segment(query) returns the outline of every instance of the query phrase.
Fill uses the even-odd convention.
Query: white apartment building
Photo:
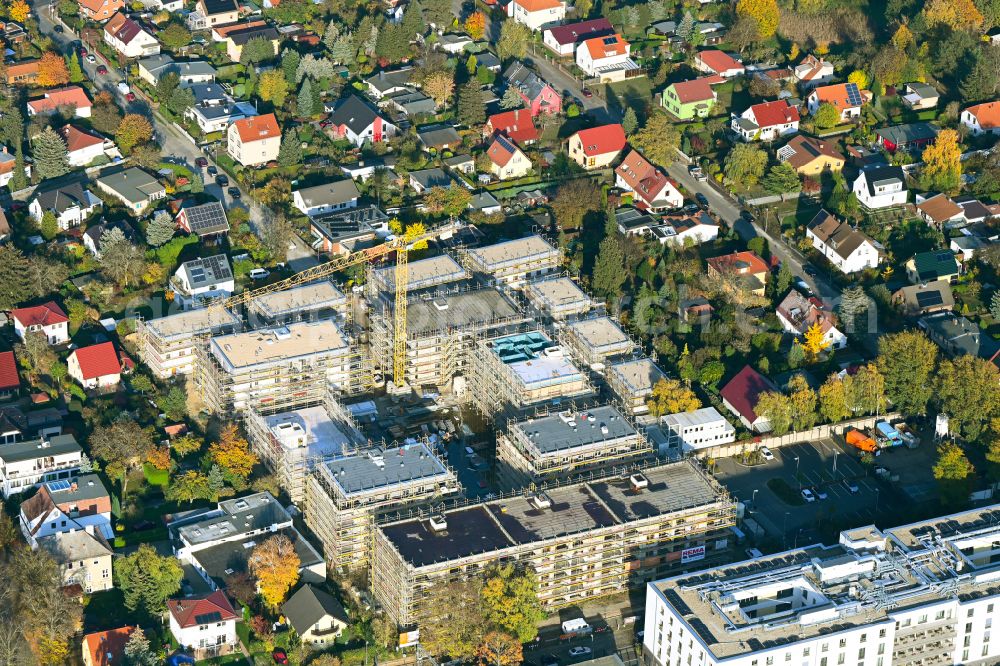
[[[470,268],[475,272],[491,276],[499,282],[518,287],[527,279],[542,276],[557,270],[561,261],[560,251],[538,235],[526,237],[468,250],[466,254]]]
[[[647,666],[687,665],[766,666],[798,665],[819,666],[927,666],[951,664],[982,665],[999,663],[1000,638],[992,634],[992,621],[1000,615],[1000,505],[995,505],[881,531],[872,525],[843,532],[834,546],[814,545],[740,563],[703,570],[650,583],[647,588],[643,651]]]
[[[46,438],[0,445],[0,489],[5,499],[46,482],[68,479],[79,471],[83,458],[83,451],[73,436],[67,433]]]
[[[139,353],[142,360],[158,378],[165,379],[178,375],[194,374],[196,367],[196,348],[207,346],[208,336],[234,332],[242,327],[241,319],[225,308],[212,308],[186,311],[155,319],[137,321],[137,332],[139,340]]]
[[[718,446],[734,442],[737,438],[735,429],[713,406],[690,411],[662,416],[661,421],[666,428],[668,449],[678,449],[685,454],[691,453],[698,454]],[[661,454],[666,452],[661,450]]]

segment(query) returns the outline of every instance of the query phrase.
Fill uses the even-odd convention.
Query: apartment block
[[[466,280],[472,276],[451,255],[443,254],[436,256],[407,263],[407,275],[406,286],[408,292],[418,291]],[[373,300],[380,295],[394,297],[396,266],[390,266],[370,270],[368,284],[368,293]]]
[[[714,447],[734,442],[736,438],[735,428],[713,407],[707,407],[688,412],[683,412],[663,416],[660,421],[665,427],[667,438],[667,448],[672,449],[674,453],[691,454],[707,453]]]
[[[625,333],[616,321],[605,316],[576,321],[568,324],[562,331],[560,340],[576,359],[588,365],[594,370],[602,371],[609,360],[625,356],[632,353],[636,346],[632,339]]]
[[[518,287],[528,280],[546,275],[558,270],[561,262],[560,251],[538,235],[535,235],[483,247],[467,250],[464,255],[466,267],[474,272],[494,279],[500,283]]]
[[[987,665],[1000,662],[1000,640],[992,641],[992,624],[1000,615],[1000,504],[884,530],[871,526],[844,531],[834,546],[814,545],[727,566],[708,567],[693,575],[678,575],[648,584],[644,627],[643,662],[649,666],[697,664],[747,666],[774,664],[885,666]]]
[[[83,460],[83,450],[71,434],[60,435],[0,445],[0,489],[5,499],[45,483],[69,479],[78,473]]]
[[[550,488],[543,492],[508,497],[380,524],[375,534],[373,565],[374,597],[400,627],[417,626],[436,610],[426,606],[428,588],[475,575],[500,562],[531,567],[538,577],[538,598],[547,612],[625,590],[663,576],[665,572],[681,572],[728,559],[736,507],[723,488],[695,466],[685,461]]]
[[[158,378],[165,379],[178,375],[194,374],[196,368],[198,347],[207,348],[211,336],[232,333],[243,328],[239,317],[223,307],[182,312],[151,320],[137,319],[137,330],[140,358]]]
[[[264,295],[252,299],[248,305],[248,316],[255,326],[276,326],[302,321],[332,318],[347,319],[350,309],[350,303],[346,295],[328,279]]]
[[[373,448],[357,451],[324,461],[316,466],[308,479],[305,517],[306,523],[322,544],[327,562],[332,569],[340,571],[365,569],[370,565],[375,521],[389,514],[424,507],[458,493],[460,486],[453,471],[445,465],[425,443],[417,443],[395,448]]]
[[[529,304],[540,313],[557,321],[584,314],[593,308],[595,304],[585,292],[569,277],[561,276],[531,282],[525,285],[524,294]]]
[[[608,386],[632,415],[642,415],[648,413],[647,401],[652,393],[653,388],[658,381],[666,378],[666,374],[649,358],[642,358],[615,363],[608,368],[607,377]]]
[[[506,431],[497,435],[496,471],[498,479],[507,487],[517,488],[580,476],[588,472],[636,462],[653,455],[652,448],[645,438],[616,407],[609,404],[576,411],[568,410],[510,422]]]

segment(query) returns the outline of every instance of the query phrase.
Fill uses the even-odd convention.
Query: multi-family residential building
[[[40,223],[45,213],[50,211],[55,215],[59,228],[64,231],[70,228],[80,226],[103,202],[92,193],[79,180],[61,185],[41,185],[35,191],[29,203],[28,211],[34,221]]]
[[[281,131],[273,112],[259,116],[239,119],[232,123],[227,130],[227,153],[235,160],[245,166],[260,166],[272,161],[277,160],[281,142]]]
[[[681,412],[663,416],[660,420],[666,431],[666,450],[659,450],[660,454],[690,454],[699,455],[712,450],[713,448],[734,442],[736,438],[735,428],[713,407],[706,407],[687,412]]]
[[[561,252],[538,234],[469,250],[464,255],[467,261],[467,267],[474,272],[489,276],[499,282],[513,286],[519,286],[529,279],[543,276],[557,270],[561,262]]]
[[[54,300],[39,305],[21,308],[16,308],[11,311],[10,317],[14,324],[15,333],[23,342],[28,333],[41,333],[49,344],[61,344],[69,341],[68,326],[68,317]]]
[[[5,499],[46,482],[70,479],[78,472],[83,461],[83,451],[73,436],[68,434],[42,437],[37,439],[0,445],[0,488]]]
[[[793,134],[798,131],[800,118],[798,108],[788,104],[786,99],[752,105],[740,115],[733,114],[731,122],[731,129],[745,141],[771,141],[782,136]]]
[[[102,175],[95,181],[99,190],[112,196],[124,203],[131,214],[137,216],[144,214],[154,202],[166,197],[166,188],[156,177],[137,167],[131,167],[126,169],[109,172]]]
[[[869,168],[862,170],[853,183],[852,190],[862,205],[869,209],[875,209],[905,205],[909,196],[906,187],[906,177],[901,167],[895,166],[874,166]]]
[[[182,263],[170,281],[170,285],[174,293],[174,301],[183,309],[187,310],[199,307],[211,299],[231,296],[235,289],[235,280],[228,258],[224,253],[212,256],[196,259]]]
[[[332,569],[343,572],[369,569],[376,521],[394,513],[428,507],[459,492],[460,486],[454,473],[424,442],[398,447],[378,447],[352,451],[317,463],[308,479],[305,515],[307,524],[323,545],[324,554]]]
[[[587,312],[595,306],[594,302],[571,278],[564,276],[556,276],[530,282],[522,289],[527,302],[541,314],[556,320],[562,320],[581,315]]]
[[[548,26],[556,24],[564,20],[566,15],[566,3],[562,0],[513,0],[506,7],[507,16],[537,32]]]
[[[607,371],[607,382],[610,389],[632,415],[641,415],[649,413],[647,402],[652,393],[654,387],[661,379],[666,379],[667,375],[649,358],[641,358],[628,360],[612,364]]]
[[[86,594],[108,590],[114,587],[112,571],[112,549],[107,540],[92,526],[87,526],[82,530],[54,533],[37,539],[37,548],[50,556],[58,566],[63,586],[68,587],[78,586],[79,590]]]
[[[242,325],[241,319],[225,308],[209,308],[177,313],[155,319],[137,321],[137,336],[139,340],[139,353],[142,360],[155,376],[162,380],[175,376],[195,373],[197,358],[196,347],[207,347],[210,336],[230,333],[240,329]]]
[[[126,58],[139,58],[159,54],[160,50],[160,45],[157,39],[143,28],[140,24],[119,11],[105,24],[103,33],[105,42],[113,48],[122,56]]]
[[[667,574],[722,561],[729,557],[736,507],[723,488],[688,461],[676,464],[642,469],[634,465],[630,475],[615,474],[579,483],[553,484],[544,491],[431,512],[380,524],[376,530],[373,564],[374,597],[399,626],[417,625],[440,610],[430,607],[428,589],[479,574],[498,562],[530,567],[538,578],[538,600],[548,612],[632,587]]]
[[[609,167],[625,147],[626,141],[624,130],[620,124],[610,124],[592,128],[580,130],[569,137],[568,150],[569,157],[582,167],[586,169],[595,169]]]
[[[616,321],[606,316],[598,316],[568,323],[562,332],[560,340],[577,360],[587,365],[593,370],[600,372],[604,370],[609,360],[630,354],[635,348],[635,344]]]
[[[19,528],[30,546],[37,547],[37,539],[56,533],[78,531],[91,527],[105,539],[113,538],[110,495],[98,476],[92,473],[77,477],[43,483],[35,495],[20,505]]]
[[[998,566],[995,556],[1000,505],[991,506],[883,530],[871,525],[844,531],[834,545],[817,544],[729,565],[704,567],[695,574],[681,574],[648,584],[643,639],[643,661],[651,666],[681,666],[689,663],[710,666],[738,666],[796,664],[875,666],[910,666],[937,664],[994,664],[1000,659],[1000,642],[990,640],[991,628],[1000,608],[1000,591],[993,582]]]
[[[806,236],[820,253],[843,273],[850,274],[869,268],[877,268],[884,254],[882,246],[859,230],[852,227],[846,222],[839,221],[836,217],[824,210],[820,210],[806,228]]]
[[[255,325],[275,326],[299,321],[337,317],[344,319],[350,318],[350,302],[344,293],[328,280],[321,281],[263,295],[253,299],[248,305],[248,315]]]

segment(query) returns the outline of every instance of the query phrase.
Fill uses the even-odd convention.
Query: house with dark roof
[[[160,45],[158,40],[137,22],[119,11],[104,26],[104,41],[125,58],[138,58],[154,55],[160,53]]]
[[[69,341],[68,326],[68,318],[64,311],[52,300],[39,305],[19,308],[11,311],[10,317],[14,324],[15,333],[24,342],[27,333],[41,333],[50,344],[60,344]]]
[[[14,397],[19,393],[21,385],[21,381],[15,357],[13,351],[0,352],[0,400],[5,400]]]
[[[461,145],[462,141],[460,136],[454,126],[447,124],[432,124],[417,129],[417,136],[419,141],[428,149],[432,149],[437,151],[455,148]]]
[[[338,103],[329,117],[330,124],[328,130],[336,139],[346,139],[359,148],[367,142],[380,143],[393,136],[397,133],[397,127],[379,114],[377,110],[372,107],[360,97],[356,95],[349,95]]]
[[[842,170],[846,160],[844,156],[832,142],[801,135],[796,135],[790,139],[786,145],[778,149],[777,154],[778,160],[790,164],[799,175],[812,176],[818,176],[827,171],[832,172],[838,172]]]
[[[562,95],[525,65],[520,62],[514,62],[508,66],[503,75],[509,86],[513,87],[518,93],[532,117],[542,114],[560,113],[562,109]]]
[[[376,100],[380,100],[401,92],[412,92],[416,87],[411,81],[414,70],[411,66],[395,70],[378,72],[365,80],[369,95]]]
[[[754,432],[762,433],[771,431],[771,425],[768,419],[756,413],[755,409],[762,394],[769,392],[779,392],[778,387],[766,377],[747,365],[725,384],[720,391],[723,403],[747,428]]]
[[[281,607],[282,613],[301,641],[310,645],[319,646],[333,643],[347,626],[349,619],[341,603],[330,594],[310,584],[306,584],[299,588]]]
[[[877,209],[903,205],[907,203],[908,193],[906,186],[906,177],[901,167],[895,166],[873,166],[861,171],[853,183],[852,190],[862,205],[869,209]]]
[[[98,224],[92,224],[88,226],[82,237],[82,241],[85,248],[93,254],[95,258],[100,259],[101,255],[101,240],[104,235],[112,229],[120,229],[127,241],[134,242],[136,235],[132,227],[122,220],[108,222],[102,222]]]
[[[93,529],[88,527],[83,530],[68,532],[59,532],[37,539],[38,550],[49,555],[55,562],[59,570],[63,589],[70,594],[85,594],[112,589],[114,585],[112,575],[112,549],[108,541]]]
[[[577,45],[590,38],[597,37],[602,37],[614,34],[614,28],[608,19],[604,17],[549,27],[543,30],[543,44],[560,56],[567,57],[573,56]]]
[[[944,281],[952,284],[956,283],[961,272],[961,268],[954,254],[949,250],[935,250],[916,254],[905,262],[905,266],[908,278],[912,284],[923,283],[938,280]]]
[[[113,342],[109,341],[79,348],[72,351],[66,361],[68,375],[74,379],[86,389],[105,389],[115,387],[119,384],[122,372],[122,367],[118,352]]]
[[[950,357],[967,355],[987,360],[996,365],[1000,362],[1000,343],[976,324],[964,317],[952,312],[941,312],[922,317],[918,322],[918,326]]]
[[[137,167],[130,167],[126,169],[116,169],[105,172],[95,181],[99,190],[116,198],[125,204],[130,214],[140,216],[150,209],[153,203],[166,197],[166,188],[156,177]]]
[[[624,130],[620,124],[609,124],[580,130],[571,135],[568,141],[568,156],[585,169],[593,169],[604,168],[611,165],[625,147],[626,141]]]
[[[786,100],[778,100],[752,105],[740,115],[733,114],[731,122],[731,130],[745,141],[771,141],[779,137],[793,134],[798,131],[800,118],[798,108],[790,106]]]
[[[293,205],[305,215],[312,217],[357,207],[360,193],[356,185],[352,179],[344,179],[293,191]]]
[[[926,122],[917,122],[876,129],[877,144],[890,152],[898,150],[919,151],[934,141],[941,129]]]
[[[902,91],[897,94],[906,106],[913,110],[922,110],[934,108],[938,105],[940,95],[936,89],[930,84],[918,82],[915,82],[906,84]]]
[[[453,186],[454,182],[450,176],[443,170],[435,167],[414,171],[409,173],[409,185],[419,194],[435,187],[441,187],[447,189]]]
[[[812,242],[814,248],[843,273],[850,274],[869,268],[876,268],[885,254],[881,245],[860,231],[852,227],[846,222],[842,222],[822,208],[807,225],[806,238]]]
[[[214,82],[217,73],[215,69],[210,63],[198,60],[188,61],[175,61],[169,54],[160,54],[141,59],[137,63],[139,76],[153,86],[157,85],[163,76],[172,73],[177,75],[180,83],[207,83]]]
[[[236,624],[240,617],[233,608],[224,592],[215,589],[212,593],[167,600],[167,605],[171,634],[184,651],[192,654],[196,659],[204,659],[228,654],[237,649],[239,639],[236,632]]]
[[[224,253],[183,262],[169,282],[174,292],[174,300],[184,310],[192,309],[204,301],[232,295],[235,289],[235,282],[228,258]]]
[[[277,29],[265,23],[265,24],[227,32],[225,37],[226,51],[232,62],[240,62],[243,47],[252,40],[265,40],[270,42],[276,54],[281,41],[281,36]]]
[[[954,306],[954,299],[950,283],[935,280],[930,282],[904,286],[892,294],[893,301],[904,316],[915,317],[945,311],[951,311]]]
[[[111,519],[111,501],[109,493],[97,474],[86,474],[77,477],[43,483],[36,494],[20,505],[19,526],[29,545],[36,547],[38,539],[55,533],[82,530],[90,528],[108,540],[113,538]]]
[[[199,205],[186,205],[181,207],[176,216],[177,227],[189,233],[194,233],[203,239],[216,237],[228,233],[230,227],[225,210],[221,202],[215,201]]]
[[[41,223],[44,214],[51,211],[55,215],[59,228],[64,231],[72,227],[79,226],[101,205],[101,201],[84,186],[80,180],[59,185],[41,184],[34,192],[28,206],[29,214],[36,223]]]

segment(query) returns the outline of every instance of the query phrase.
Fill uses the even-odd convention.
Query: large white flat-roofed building
[[[554,319],[560,320],[585,313],[593,307],[594,303],[586,293],[569,277],[562,276],[530,282],[524,286],[524,293],[528,302],[539,311]]]
[[[0,445],[0,489],[5,499],[47,482],[67,479],[78,474],[83,460],[83,450],[71,434],[62,434],[33,440]]]
[[[359,431],[353,419],[331,390],[323,403],[275,413],[264,413],[252,408],[247,409],[245,419],[249,442],[253,450],[277,477],[279,485],[287,492],[292,502],[302,508],[305,500],[306,479],[310,470],[323,459],[343,455],[365,443],[366,439]]]
[[[252,321],[256,318],[255,324],[271,326],[313,319],[322,319],[334,317],[347,317],[350,306],[347,296],[328,279],[316,282],[257,297],[251,300],[248,305],[248,311]]]
[[[465,254],[467,265],[473,272],[489,276],[500,282],[517,287],[527,280],[549,274],[558,269],[561,261],[560,251],[554,247],[538,234],[526,237],[468,250]]]
[[[992,623],[1000,617],[1000,504],[885,530],[869,526],[842,532],[835,546],[816,545],[650,583],[647,588],[642,661],[650,666],[699,664],[745,666],[787,664],[877,666],[987,665],[1000,663],[1000,641],[991,641]]]
[[[468,279],[470,275],[451,255],[443,254],[436,256],[407,263],[407,276],[406,287],[408,292],[421,290]],[[392,298],[395,293],[395,277],[396,269],[393,265],[372,270],[368,285],[373,297],[379,294],[387,295]]]
[[[565,409],[573,400],[593,396],[593,390],[586,376],[574,363],[568,354],[547,335],[539,330],[506,335],[478,342],[472,364],[472,401],[486,418],[493,418],[504,412],[513,416],[529,408],[546,409]]]
[[[299,405],[322,401],[329,385],[342,394],[352,392],[356,387],[353,382],[360,380],[356,355],[352,351],[353,344],[334,319],[294,323],[284,326],[214,337],[205,351],[199,352],[198,379],[206,404],[211,411],[225,414],[252,406],[259,409],[275,409],[283,405]]]
[[[666,374],[649,358],[642,358],[622,362],[610,366],[607,373],[607,381],[609,386],[622,403],[626,405],[633,415],[640,415],[648,413],[647,401],[652,392],[653,388],[658,381],[666,378]]]
[[[713,407],[707,407],[688,412],[675,413],[663,416],[661,420],[666,429],[668,449],[673,453],[698,454],[711,451],[714,447],[734,442],[736,438],[735,428]]]
[[[661,576],[660,572],[683,571],[729,559],[735,505],[723,488],[688,461],[643,469],[634,466],[628,474],[597,475],[590,481],[551,486],[541,493],[532,492],[383,523],[376,529],[372,573],[375,599],[399,626],[419,625],[441,609],[429,607],[427,589],[478,575],[499,562],[533,568],[538,578],[538,599],[547,612],[625,590]]]
[[[231,333],[242,329],[241,319],[226,308],[210,308],[182,312],[151,320],[137,320],[140,358],[158,378],[163,379],[178,375],[193,374],[196,368],[197,349],[207,347],[210,336]]]
[[[605,316],[578,321],[568,324],[562,333],[561,340],[576,358],[596,370],[603,370],[607,360],[631,354],[635,347],[633,340],[625,333],[617,322]]]
[[[608,404],[576,411],[567,410],[542,416],[509,422],[506,432],[498,433],[496,474],[507,487],[516,488],[578,476],[598,468],[632,463],[652,455],[652,450],[645,438],[616,407]]]
[[[374,448],[354,451],[322,462],[315,467],[308,479],[305,517],[307,524],[323,546],[325,557],[331,569],[343,572],[368,568],[370,561],[375,520],[389,513],[427,506],[459,492],[461,488],[453,471],[447,467],[424,442],[393,448]]]

